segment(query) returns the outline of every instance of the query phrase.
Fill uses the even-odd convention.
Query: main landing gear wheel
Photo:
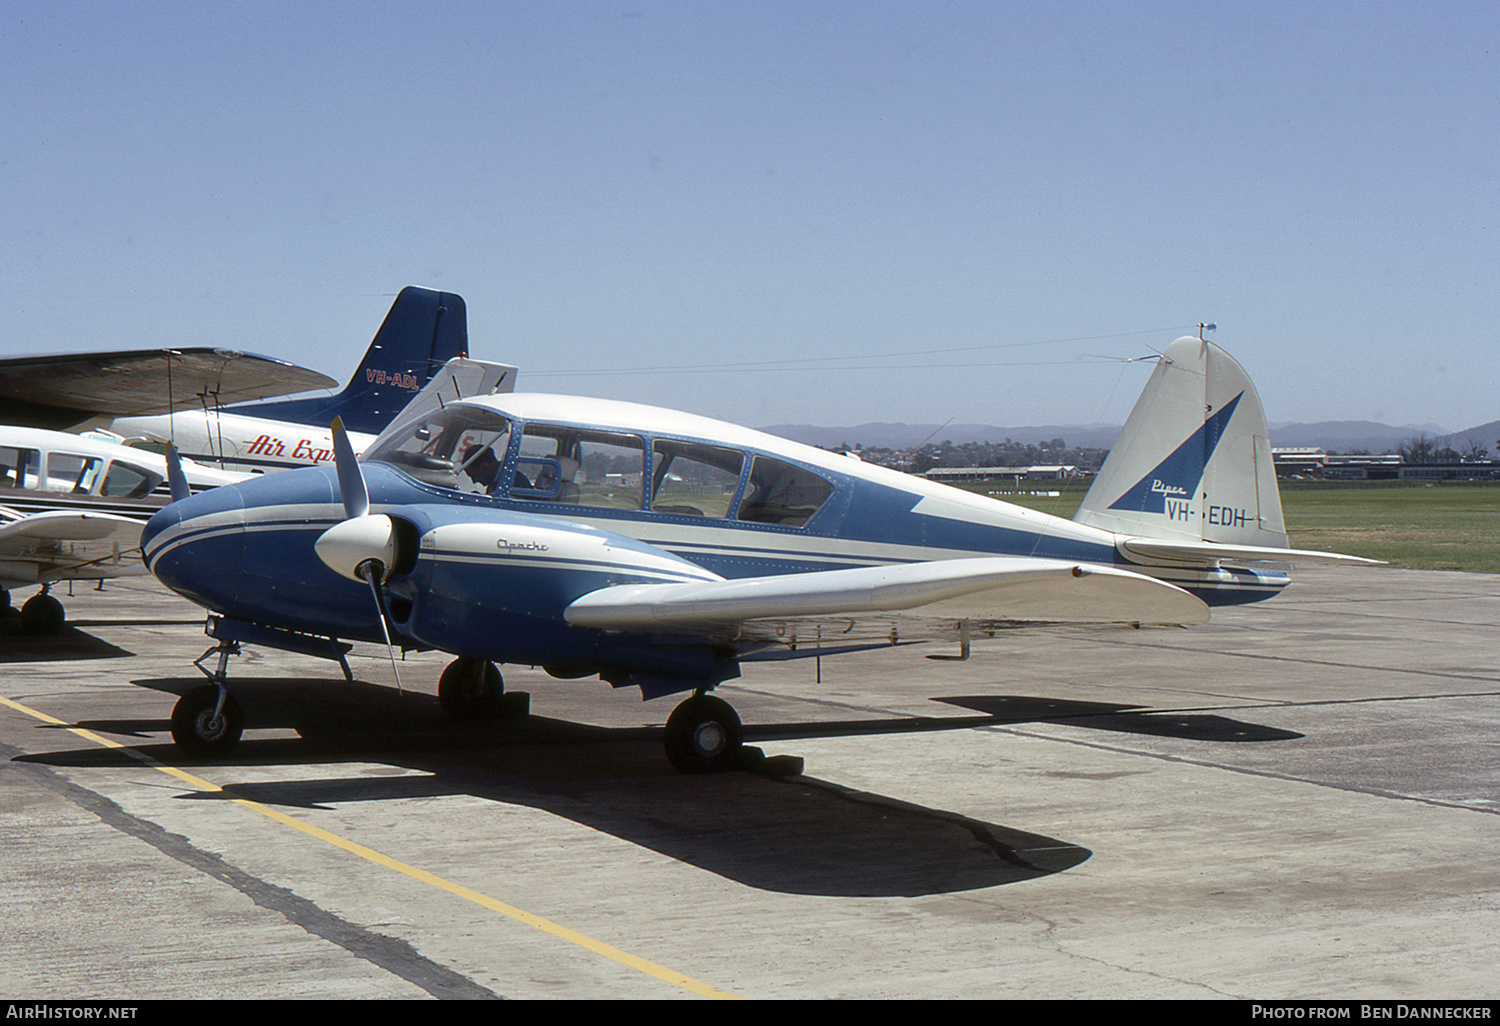
[[[20,609],[20,622],[24,630],[36,634],[55,634],[62,630],[66,619],[64,607],[58,599],[43,591],[27,600]]]
[[[171,718],[171,734],[177,746],[186,753],[196,755],[223,755],[233,749],[239,740],[243,729],[243,717],[239,704],[232,694],[224,691],[222,708],[220,708],[220,687],[210,684],[197,687],[183,695],[175,705]]]
[[[703,773],[718,772],[730,768],[740,756],[743,736],[741,722],[733,708],[721,699],[701,694],[683,701],[670,715],[665,726],[664,743],[668,759],[677,770],[687,773]]]
[[[481,719],[526,716],[529,712],[529,694],[525,692],[506,693],[500,672],[494,664],[487,661],[461,657],[449,664],[440,677],[438,695],[441,706],[448,715],[456,719]]]

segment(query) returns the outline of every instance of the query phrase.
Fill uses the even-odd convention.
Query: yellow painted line
[[[44,722],[63,727],[76,735],[105,747],[117,749],[148,766],[204,792],[223,794],[235,804],[378,865],[476,904],[608,959],[698,995],[718,999],[733,999],[737,996],[622,950],[586,935],[385,855],[375,850],[297,819],[262,803],[235,796],[218,785],[173,766],[162,763],[127,746],[0,696],[0,704]]]

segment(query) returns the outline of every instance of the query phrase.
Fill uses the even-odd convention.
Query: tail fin
[[[450,358],[468,355],[466,307],[460,295],[411,286],[401,290],[348,384],[337,396],[286,400],[237,407],[235,412],[325,427],[335,415],[341,417],[348,430],[376,436]]]
[[[1128,536],[1285,549],[1287,542],[1264,411],[1254,386],[1242,368],[1216,344],[1188,336],[1175,341],[1164,351],[1105,463],[1074,518],[1078,522]]]

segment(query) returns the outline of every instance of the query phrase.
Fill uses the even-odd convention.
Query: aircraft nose
[[[236,486],[224,486],[168,504],[151,517],[142,533],[142,551],[151,573],[173,590],[212,608],[218,589],[238,577],[243,561],[243,500]]]
[[[396,541],[394,525],[390,517],[382,514],[372,514],[347,519],[323,532],[314,544],[316,555],[328,567],[343,576],[358,581],[364,581],[357,571],[364,564],[372,560],[379,563],[381,576],[387,575],[394,564],[396,556]]]

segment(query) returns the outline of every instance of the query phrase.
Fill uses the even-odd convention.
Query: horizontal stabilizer
[[[1209,619],[1206,605],[1184,590],[1139,574],[1110,567],[1041,559],[985,557],[719,581],[616,586],[584,595],[569,605],[564,616],[573,625],[605,629],[680,629],[760,619],[920,610],[925,615],[973,619],[1072,622],[1202,623]]]
[[[1273,547],[1132,537],[1121,539],[1117,546],[1124,555],[1137,561],[1180,563],[1188,565],[1201,565],[1208,560],[1253,561],[1277,561],[1291,563],[1324,563],[1378,565],[1385,561],[1331,552]]]

